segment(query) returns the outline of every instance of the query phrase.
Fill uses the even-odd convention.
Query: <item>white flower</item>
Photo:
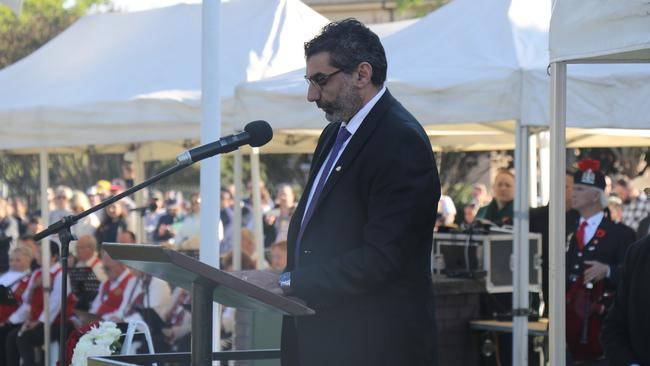
[[[87,357],[93,357],[110,356],[112,353],[111,345],[117,341],[121,335],[121,332],[114,322],[103,322],[97,327],[93,327],[85,334],[80,338],[73,352],[72,363],[73,366],[87,366]]]

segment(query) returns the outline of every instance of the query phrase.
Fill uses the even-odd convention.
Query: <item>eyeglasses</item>
[[[339,69],[329,74],[323,74],[319,73],[309,78],[306,74],[304,77],[306,81],[320,91],[327,83],[331,77],[344,70],[340,69]]]

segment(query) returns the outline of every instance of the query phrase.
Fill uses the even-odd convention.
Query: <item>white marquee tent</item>
[[[571,117],[568,113],[576,102],[576,98],[571,92],[574,83],[572,77],[567,75],[567,64],[632,64],[650,64],[650,2],[638,0],[628,0],[605,2],[557,0],[554,5],[550,27],[549,41],[552,87],[550,98],[551,106],[551,159],[554,163],[551,173],[550,229],[550,267],[551,285],[550,364],[565,365],[565,304],[564,300],[565,286],[565,256],[561,246],[557,244],[564,241],[566,230],[563,218],[564,202],[563,173],[566,161],[565,152],[566,141],[565,126],[571,124]],[[594,105],[605,105],[614,113],[626,113],[631,119],[615,121],[629,128],[646,129],[638,133],[647,133],[650,126],[647,100],[650,95],[647,81],[639,80],[639,84],[620,84],[616,88],[623,98],[615,98],[610,94],[595,93],[582,95],[582,102]],[[577,67],[572,65],[571,76]],[[607,69],[613,69],[614,65],[606,65]],[[640,66],[648,70],[648,65]],[[635,114],[637,123],[633,123]]]
[[[0,136],[2,150],[113,144],[124,144],[133,142],[198,139],[200,134],[201,56],[201,4],[185,4],[139,12],[98,14],[85,16],[61,34],[28,57],[0,71],[0,122],[3,132]],[[302,44],[320,30],[328,20],[297,0],[238,0],[223,2],[220,93],[222,97],[222,115],[228,116],[235,85],[241,82],[255,80],[287,72],[303,65]],[[226,124],[223,132],[233,131]]]

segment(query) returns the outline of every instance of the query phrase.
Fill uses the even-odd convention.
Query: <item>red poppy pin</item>
[[[604,229],[599,228],[596,232],[595,236],[598,238],[602,238],[604,237],[606,233]]]

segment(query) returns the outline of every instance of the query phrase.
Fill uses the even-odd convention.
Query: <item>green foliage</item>
[[[421,17],[447,3],[450,0],[396,0],[396,9],[398,14],[404,14],[408,12],[412,12],[416,17]]]
[[[91,6],[108,3],[108,0],[77,0],[73,6],[64,9],[65,0],[25,0],[22,12],[18,17],[8,7],[0,5],[0,69],[5,67],[27,56],[64,30],[80,17],[85,14]]]

